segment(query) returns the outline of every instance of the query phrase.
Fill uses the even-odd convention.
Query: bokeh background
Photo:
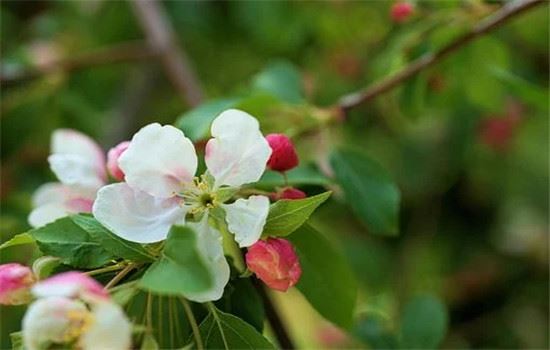
[[[388,330],[397,326],[402,305],[414,294],[427,293],[437,296],[446,306],[449,322],[442,348],[548,348],[548,121],[549,31],[548,4],[537,7],[479,39],[391,91],[351,111],[337,123],[311,132],[297,132],[291,117],[304,111],[331,114],[340,97],[400,70],[416,57],[441,47],[504,4],[498,1],[416,1],[413,15],[402,23],[396,23],[389,14],[393,1],[333,2],[204,2],[168,1],[161,4],[202,90],[205,100],[246,95],[273,79],[300,86],[301,96],[288,95],[284,82],[278,97],[299,105],[261,116],[264,130],[293,133],[302,161],[316,171],[315,179],[299,187],[312,194],[327,186],[336,193],[313,217],[314,223],[342,249],[356,273],[360,288],[355,329],[347,336],[321,318],[295,290],[275,298],[298,345],[309,348],[373,347],[371,315],[380,316]],[[42,183],[55,180],[47,165],[50,133],[57,128],[75,128],[96,138],[106,150],[150,122],[173,123],[195,105],[176,86],[159,58],[150,53],[141,21],[128,1],[1,1],[1,195],[0,242],[29,229],[26,218],[31,209],[31,194]],[[342,194],[325,176],[330,172],[323,160],[333,145],[351,145],[384,165],[401,190],[400,233],[397,237],[375,236],[364,226],[342,198]],[[9,333],[20,328],[21,307],[1,308],[1,348],[10,348]],[[2,251],[1,261],[31,262],[36,250],[16,247]],[[273,100],[261,98],[249,102],[249,107],[259,113],[268,110]]]

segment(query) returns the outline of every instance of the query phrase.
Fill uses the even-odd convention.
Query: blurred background
[[[307,348],[384,347],[372,337],[375,328],[395,329],[403,304],[419,292],[435,295],[446,305],[449,327],[441,348],[548,348],[549,311],[548,284],[548,92],[549,32],[548,3],[530,10],[470,44],[396,88],[344,114],[333,108],[341,97],[396,72],[421,55],[438,49],[502,6],[503,2],[474,0],[413,2],[413,12],[404,19],[392,15],[393,1],[333,2],[211,2],[162,1],[159,18],[143,13],[128,1],[1,1],[1,197],[0,238],[2,242],[27,229],[32,193],[42,183],[55,180],[47,165],[50,133],[57,128],[75,128],[95,138],[106,149],[127,138],[148,122],[175,123],[188,132],[185,118],[203,101],[247,98],[239,106],[259,116],[264,132],[286,132],[294,137],[302,161],[315,175],[295,184],[312,195],[326,187],[336,191],[332,199],[313,215],[314,224],[343,250],[356,274],[360,288],[354,329],[346,335],[322,319],[295,290],[275,298],[298,346]],[[401,190],[398,237],[374,236],[353,213],[330,176],[325,159],[333,145],[350,145],[384,165]],[[11,348],[8,334],[20,328],[21,307],[1,308],[1,348]],[[28,263],[38,254],[34,249],[15,247],[2,251],[1,262],[16,261]],[[161,27],[170,30],[168,49],[150,29]],[[324,116],[336,116],[331,123],[310,129],[310,119],[318,120]],[[181,63],[170,64],[174,55]],[[297,95],[289,85],[299,86]],[[184,74],[178,71],[183,61]]]

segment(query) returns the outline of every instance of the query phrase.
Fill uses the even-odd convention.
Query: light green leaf
[[[28,233],[22,233],[16,235],[9,240],[5,242],[0,245],[0,250],[3,249],[14,246],[21,245],[30,244],[35,242],[34,238]]]
[[[178,226],[173,226],[169,232],[161,258],[150,267],[145,273],[139,284],[142,287],[151,291],[164,294],[179,295],[190,293],[198,293],[207,290],[212,286],[214,279],[209,270],[205,265],[197,248],[196,236],[192,229],[188,227]]]
[[[253,327],[234,315],[229,314],[221,311],[212,306],[212,311],[204,320],[200,325],[199,329],[204,345],[205,349],[274,349],[274,346]]]
[[[402,315],[400,335],[401,335],[401,348],[406,349],[433,349],[437,348],[444,337],[447,330],[448,318],[446,309],[442,302],[437,298],[432,296],[417,296],[406,305],[403,311]]]
[[[135,281],[130,282],[116,287],[110,291],[113,301],[114,301],[121,306],[124,306],[137,295],[139,291],[136,287]]]
[[[32,230],[28,232],[35,240],[40,250],[45,254],[60,258],[62,263],[80,268],[93,268],[101,266],[113,259],[113,256],[107,251],[97,242],[83,229],[72,221],[71,217],[64,217],[44,226]]]
[[[331,161],[336,177],[344,192],[347,201],[357,216],[364,222],[371,233],[383,235],[398,235],[398,223],[400,195],[399,189],[380,165],[363,154],[354,151],[344,150],[339,150],[332,154]]]
[[[140,349],[143,350],[158,350],[159,346],[154,336],[150,333],[146,333],[144,336]]]
[[[10,338],[12,346],[12,350],[24,350],[25,348],[23,342],[23,340],[22,331],[18,331],[10,334]]]
[[[193,141],[197,141],[208,137],[212,121],[223,111],[234,106],[240,99],[234,98],[227,98],[225,99],[218,99],[209,101],[191,110],[186,112],[177,119],[175,125],[183,131],[187,137]]]
[[[341,327],[347,329],[351,327],[354,307],[356,302],[357,290],[357,283],[346,260],[340,251],[336,249],[335,245],[310,225],[304,224],[289,239],[295,246],[302,269],[302,275],[297,287],[316,310],[328,320]]]
[[[254,77],[252,85],[254,90],[259,91],[269,92],[283,101],[290,103],[299,103],[304,100],[301,76],[297,68],[289,62],[285,61],[277,61],[270,64],[262,71]]]
[[[145,262],[154,261],[155,257],[145,249],[142,245],[122,239],[114,234],[106,228],[93,217],[91,215],[81,214],[70,216],[74,223],[76,224],[84,230],[96,241],[108,251],[117,257],[123,258],[137,262]]]
[[[51,275],[52,271],[61,264],[60,258],[49,256],[42,256],[37,259],[33,262],[32,269],[33,273],[39,280],[47,277]]]
[[[328,191],[314,196],[302,199],[292,200],[284,199],[272,204],[264,227],[263,236],[287,236],[293,232],[307,221],[316,208],[328,199],[332,192]]]

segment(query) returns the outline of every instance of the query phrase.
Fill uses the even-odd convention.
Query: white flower
[[[165,239],[171,226],[175,224],[184,224],[186,213],[205,215],[216,205],[224,209],[229,230],[241,247],[248,247],[260,238],[269,209],[269,199],[264,196],[252,196],[247,199],[240,199],[230,204],[222,204],[218,199],[218,192],[222,186],[236,187],[258,181],[265,170],[271,151],[268,143],[260,131],[258,121],[247,113],[231,109],[223,112],[215,119],[211,127],[212,138],[206,145],[205,160],[208,170],[200,179],[195,177],[198,161],[193,143],[177,128],[156,123],[145,126],[134,135],[129,146],[119,159],[119,165],[125,175],[125,183],[111,184],[100,189],[92,210],[96,219],[119,236],[130,241],[145,243],[157,242]],[[214,289],[200,296],[186,296],[192,300],[215,300],[219,298],[229,277],[226,259],[218,257],[214,259],[205,258],[215,277],[222,276],[224,280],[216,281]],[[218,231],[209,227],[206,219],[193,226],[199,231],[198,246],[215,245],[216,255],[223,255]]]
[[[23,319],[23,339],[25,348],[31,350],[48,348],[52,343],[63,345],[74,343],[79,349],[88,350],[96,349],[117,350],[129,350],[131,345],[131,324],[119,306],[110,300],[108,295],[101,285],[90,277],[76,272],[68,272],[47,279],[36,284],[33,288],[33,292],[39,299],[30,305]]]
[[[106,183],[105,157],[101,148],[89,137],[76,131],[67,129],[59,129],[53,133],[51,143],[51,154],[48,159],[50,167],[60,181],[59,183],[48,183],[41,186],[35,193],[33,197],[33,205],[35,209],[30,214],[28,219],[31,226],[38,227],[54,221],[69,214],[80,212],[91,212],[92,206],[97,190]]]

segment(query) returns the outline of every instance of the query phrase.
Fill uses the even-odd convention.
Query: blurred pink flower
[[[119,181],[124,181],[124,173],[119,166],[118,161],[120,157],[128,147],[131,141],[123,141],[108,151],[107,160],[107,168],[111,176],[115,179]]]
[[[30,301],[31,297],[30,292],[30,288],[35,281],[34,275],[29,267],[16,263],[7,263],[9,264],[0,265],[0,304],[7,305],[17,305],[24,304]]]

